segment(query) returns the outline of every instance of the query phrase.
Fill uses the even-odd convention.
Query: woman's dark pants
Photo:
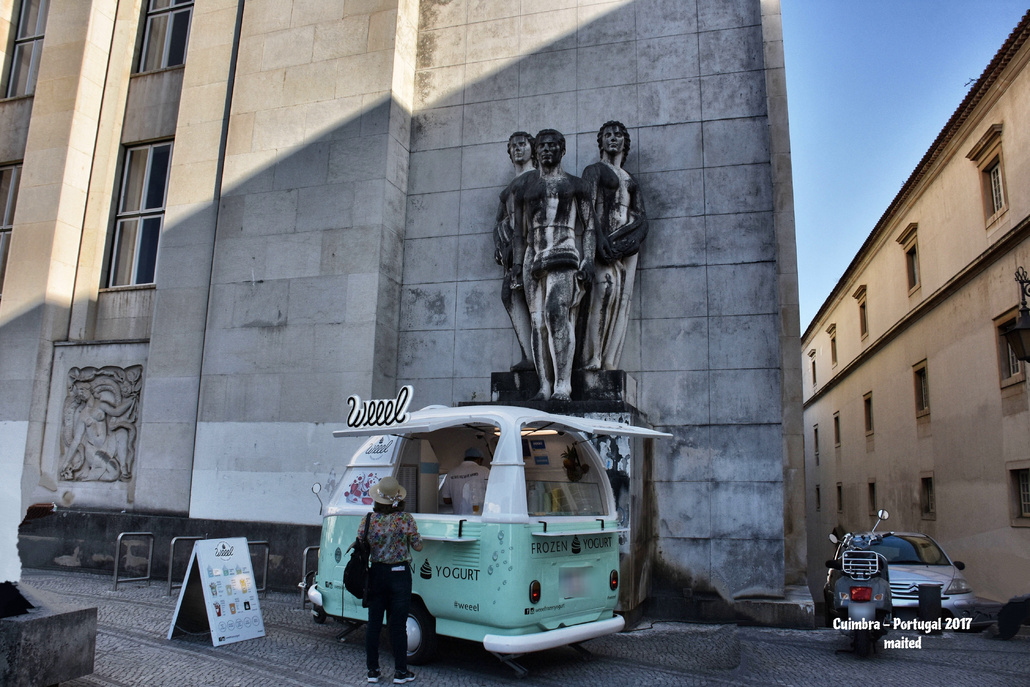
[[[407,667],[406,655],[407,649],[407,639],[406,626],[411,599],[412,579],[409,565],[405,563],[397,564],[373,563],[370,570],[368,597],[369,618],[366,629],[366,658],[367,668],[371,670],[379,668],[378,656],[380,635],[384,612],[387,612],[389,637],[394,657],[395,671],[405,671]]]

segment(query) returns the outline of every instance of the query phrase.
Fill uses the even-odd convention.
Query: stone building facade
[[[515,363],[519,349],[499,296],[501,272],[493,259],[492,231],[499,193],[512,178],[505,145],[513,130],[559,129],[568,140],[564,168],[575,175],[597,159],[596,129],[611,118],[628,125],[633,146],[626,164],[646,196],[651,232],[640,258],[633,312],[622,365],[637,385],[637,405],[651,424],[676,435],[658,447],[653,466],[657,548],[653,593],[688,615],[710,600],[774,597],[805,580],[796,272],[785,83],[778,2],[753,0],[494,1],[490,0],[50,0],[32,92],[0,101],[0,166],[20,176],[0,305],[0,429],[6,472],[21,475],[21,503],[55,500],[64,509],[297,525],[320,522],[310,483],[327,480],[354,445],[330,436],[345,418],[347,396],[392,397],[403,383],[415,386],[414,406],[489,400],[491,374]],[[4,32],[15,35],[24,0],[4,0]]]
[[[1030,537],[1030,489],[1028,485],[1030,430],[1025,365],[1012,355],[1001,334],[1016,318],[1021,293],[1012,275],[1030,262],[1030,138],[1025,104],[1030,96],[1030,17],[1025,15],[964,99],[865,242],[803,336],[809,576],[813,594],[821,600],[825,560],[833,552],[827,536],[838,524],[848,530],[870,528],[880,507],[890,511],[889,529],[933,535],[951,557],[967,564],[964,573],[977,596],[1002,601],[1025,593]]]

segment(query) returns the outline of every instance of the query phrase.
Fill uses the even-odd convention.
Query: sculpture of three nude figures
[[[504,268],[501,299],[510,317],[522,352],[522,360],[512,367],[512,371],[537,370],[541,388],[534,400],[570,401],[574,367],[592,371],[617,369],[626,335],[639,248],[648,231],[643,201],[636,181],[622,166],[631,146],[629,132],[621,122],[608,121],[596,134],[601,160],[586,167],[581,178],[567,173],[561,167],[566,148],[564,135],[554,129],[544,129],[534,137],[523,131],[512,133],[507,150],[517,176],[501,193],[495,228],[496,261]]]

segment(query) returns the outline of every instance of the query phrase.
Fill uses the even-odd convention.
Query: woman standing
[[[368,521],[368,540],[371,548],[369,582],[366,598],[369,618],[366,629],[366,659],[369,683],[378,683],[380,676],[378,649],[384,610],[388,615],[388,629],[395,662],[394,684],[401,684],[415,680],[415,675],[407,669],[407,641],[406,624],[410,606],[412,585],[410,548],[419,551],[423,548],[414,518],[404,511],[405,490],[393,476],[387,476],[370,489],[374,504],[373,513]],[[359,525],[358,538],[364,537],[365,520]]]

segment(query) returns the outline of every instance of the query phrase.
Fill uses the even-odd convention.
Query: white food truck
[[[353,455],[330,501],[322,530],[317,573],[307,593],[317,622],[329,616],[356,627],[367,620],[367,610],[344,588],[343,575],[360,523],[373,506],[368,490],[386,475],[393,475],[407,489],[406,510],[414,515],[425,547],[413,553],[413,598],[408,623],[408,660],[415,665],[430,660],[439,634],[478,642],[522,675],[523,669],[511,660],[521,654],[580,642],[622,630],[625,620],[614,612],[619,594],[619,527],[615,501],[603,461],[590,441],[593,435],[643,437],[645,441],[671,435],[615,422],[549,414],[526,408],[488,405],[451,408],[437,406],[399,415],[401,421],[389,426],[367,426],[333,432],[336,437],[372,435]],[[484,490],[471,494],[477,513],[455,515],[439,495],[446,474],[460,464],[470,448],[478,449],[490,474]]]

